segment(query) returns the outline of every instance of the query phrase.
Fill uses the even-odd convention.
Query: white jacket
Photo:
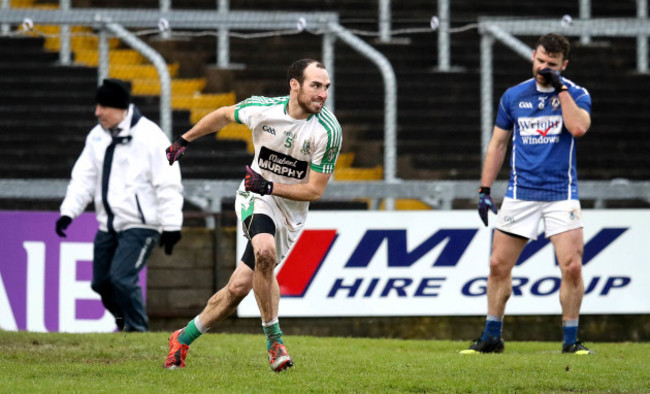
[[[118,126],[122,129],[118,136],[132,136],[129,142],[118,144],[115,148],[108,182],[107,203],[114,216],[113,227],[117,232],[132,228],[148,228],[169,231],[176,231],[181,229],[183,217],[182,213],[183,201],[180,167],[177,162],[170,166],[166,158],[165,149],[170,145],[170,141],[158,125],[141,115],[136,107],[131,104],[126,117]],[[107,213],[102,196],[102,179],[105,153],[112,140],[110,133],[98,124],[88,134],[83,151],[73,167],[71,179],[59,212],[74,219],[81,214],[89,203],[94,199],[95,210],[100,229],[107,232]]]

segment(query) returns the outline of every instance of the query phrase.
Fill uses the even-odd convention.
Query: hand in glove
[[[160,237],[159,244],[160,247],[164,246],[164,250],[166,255],[171,255],[174,246],[181,238],[181,231],[163,231]]]
[[[253,170],[247,164],[246,169],[247,173],[245,177],[245,190],[262,195],[270,195],[273,190],[273,182],[270,182],[263,178],[260,174]]]
[[[542,76],[545,80],[547,84],[549,84],[558,92],[563,90],[567,90],[567,87],[562,83],[559,71],[551,69],[547,67],[538,71],[538,74]]]
[[[166,155],[170,166],[176,161],[177,161],[183,156],[185,151],[188,147],[190,143],[181,136],[179,136],[166,150]]]
[[[479,215],[482,220],[487,227],[488,225],[488,209],[492,211],[495,214],[499,213],[490,195],[490,187],[479,187],[479,196],[478,209]]]
[[[64,230],[66,230],[71,223],[72,222],[72,218],[64,215],[59,218],[56,222],[55,229],[57,234],[61,237],[66,237]]]

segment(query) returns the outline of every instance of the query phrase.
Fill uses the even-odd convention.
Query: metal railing
[[[459,199],[473,201],[477,199],[478,180],[455,181],[433,181],[399,180],[392,183],[379,181],[361,182],[330,182],[323,196],[323,200],[352,200],[360,198],[381,199],[422,199],[433,208],[447,210],[453,209],[453,201]],[[650,181],[630,181],[618,179],[610,181],[579,181],[579,191],[581,200],[593,200],[595,208],[607,208],[607,201],[640,200],[650,203]],[[207,212],[217,213],[221,212],[221,204],[224,199],[233,199],[241,180],[209,180],[185,179],[183,183],[185,189],[184,194],[186,199]],[[32,179],[28,180],[0,179],[0,199],[63,199],[69,180],[65,179]],[[494,196],[501,196],[505,194],[508,181],[496,181],[492,188]],[[373,208],[378,208],[380,204],[373,204]]]

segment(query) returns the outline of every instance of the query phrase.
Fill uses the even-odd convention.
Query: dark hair
[[[315,59],[301,59],[296,61],[289,66],[287,73],[287,81],[290,86],[291,79],[296,79],[301,86],[304,81],[304,71],[310,64],[315,63],[316,67],[320,68],[325,69],[325,66],[320,62]]]
[[[562,54],[564,60],[568,60],[570,51],[570,44],[568,40],[563,36],[555,33],[550,33],[540,37],[536,44],[535,49],[541,45],[547,53],[552,54]]]

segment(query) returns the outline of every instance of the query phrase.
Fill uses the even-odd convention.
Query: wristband
[[[489,187],[482,186],[478,188],[479,194],[491,195],[490,194],[491,188]]]

